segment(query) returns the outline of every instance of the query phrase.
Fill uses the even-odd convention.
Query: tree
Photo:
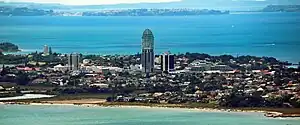
[[[0,72],[0,76],[3,76],[7,74],[8,72],[4,65],[2,67],[2,71]]]
[[[282,107],[284,102],[284,101],[283,97],[279,96],[277,97],[273,96],[266,99],[266,105],[272,107]]]
[[[296,102],[295,106],[296,108],[300,108],[300,100],[299,98]]]
[[[39,62],[36,62],[35,66],[39,67],[39,65],[40,67]]]
[[[25,85],[29,84],[30,79],[26,73],[20,72],[19,72],[16,78],[16,83],[20,85]]]
[[[234,57],[230,55],[222,55],[218,57],[220,58],[222,62],[228,62],[232,59],[234,59]]]
[[[113,102],[113,100],[114,102],[113,97],[107,97],[106,100],[108,102]]]

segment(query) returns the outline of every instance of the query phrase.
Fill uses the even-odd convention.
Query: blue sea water
[[[52,47],[54,51],[64,53],[79,52],[85,54],[134,54],[141,51],[141,36],[144,29],[149,28],[152,30],[155,36],[155,50],[157,54],[168,51],[175,53],[196,52],[217,55],[223,54],[240,55],[272,56],[284,61],[290,61],[295,63],[300,61],[300,13],[247,13],[243,14],[216,15],[163,17],[159,16],[149,17],[51,17],[47,16],[35,17],[0,17],[0,41],[8,41],[19,45],[24,52],[41,51],[44,45],[46,44]]]
[[[300,119],[282,119],[266,118],[262,114],[258,113],[217,112],[203,112],[190,110],[180,109],[173,109],[151,108],[114,108],[92,107],[70,106],[40,106],[0,105],[0,124],[3,125],[300,125]]]

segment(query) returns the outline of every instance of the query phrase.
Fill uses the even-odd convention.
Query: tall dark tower
[[[149,73],[153,72],[154,70],[154,36],[152,32],[150,31],[152,30],[147,29],[143,32],[142,41],[142,58],[141,56],[142,70],[143,72],[148,74]]]
[[[72,71],[79,70],[80,64],[79,66],[80,59],[80,55],[77,53],[73,53],[69,55],[68,56],[68,60],[69,70]]]

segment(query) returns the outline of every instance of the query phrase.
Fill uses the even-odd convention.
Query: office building
[[[44,45],[43,54],[45,55],[49,55],[49,47],[46,45]]]
[[[70,71],[79,70],[80,56],[78,53],[73,53],[69,55],[68,58],[68,63],[69,69]]]
[[[154,70],[154,57],[155,59],[154,54],[154,36],[151,30],[147,29],[143,32],[142,41],[142,51],[141,60],[142,68],[142,72],[147,73],[147,74],[153,72]]]
[[[49,47],[49,52],[48,50],[50,56],[51,55],[53,54],[52,49],[53,48]]]
[[[164,72],[169,72],[173,70],[174,70],[175,66],[175,56],[168,53],[164,53],[164,54],[160,56],[161,62],[160,60],[161,64],[161,70]]]

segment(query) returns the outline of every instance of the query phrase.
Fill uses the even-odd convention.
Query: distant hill
[[[3,6],[5,7],[0,7],[0,16],[40,16],[53,15],[53,10],[47,10],[37,9],[33,9],[25,7],[13,7]]]
[[[170,9],[177,8],[186,8],[203,9],[207,9],[228,10],[258,10],[272,3],[264,1],[262,2],[247,1],[241,0],[242,1],[234,0],[236,1],[226,0],[183,0],[179,2],[154,3],[143,3],[125,4],[103,5],[88,5],[76,6],[57,4],[48,4],[28,3],[24,2],[6,3],[4,2],[0,3],[0,6],[5,5],[5,6],[9,6],[28,7],[38,9],[54,9],[52,10],[62,9],[66,10],[67,9],[118,9],[122,8],[129,9],[152,8],[162,9],[166,8]]]
[[[217,10],[199,9],[124,9],[122,10],[117,10],[119,11],[114,10],[108,11],[110,10],[101,11],[87,12],[83,12],[82,16],[189,16],[208,15],[219,15],[228,14],[231,12],[227,11],[221,11]]]
[[[300,5],[270,5],[266,7],[261,11],[266,12],[300,12]]]
[[[237,11],[235,10],[251,11],[255,10],[256,11],[260,10],[268,5],[272,5],[276,4],[281,5],[300,5],[300,0],[182,0],[179,2],[155,3],[145,3],[125,4],[103,5],[83,5],[79,6],[65,5],[53,3],[49,4],[43,4],[27,2],[11,2],[9,3],[0,1],[0,6],[7,6],[26,7],[34,9],[41,9],[45,10],[49,9],[56,10],[71,10],[75,9],[79,10],[96,9],[118,9],[123,8],[128,9],[128,8],[132,9],[149,8],[163,9],[166,8],[170,9],[177,8],[184,8],[203,9],[207,9],[228,10],[232,10]]]
[[[0,7],[11,7],[20,8],[24,7],[32,9],[41,9],[46,10],[61,9],[68,9],[68,7],[64,5],[60,4],[41,4],[37,3],[23,2],[9,2],[11,3],[1,2],[0,0]]]

